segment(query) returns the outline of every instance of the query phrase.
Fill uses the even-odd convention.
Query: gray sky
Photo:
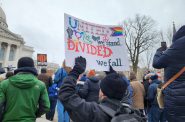
[[[64,12],[74,16],[90,22],[107,25],[115,25],[128,18],[128,17],[132,18],[137,13],[144,15],[148,15],[152,17],[157,23],[157,28],[160,30],[164,30],[172,26],[172,22],[174,21],[178,27],[185,24],[185,0],[2,0],[2,7],[6,14],[7,20],[8,25],[10,30],[15,33],[22,35],[27,45],[34,47],[36,53],[48,53],[48,60],[54,62],[61,64],[64,58]]]

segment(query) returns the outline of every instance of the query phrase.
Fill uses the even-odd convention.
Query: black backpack
[[[111,117],[112,117],[111,122],[146,122],[146,118],[145,115],[138,110],[134,109],[131,107],[130,106],[130,105],[122,103],[118,109],[117,110],[117,111],[114,110],[109,107],[102,104],[100,104],[101,109],[107,114]]]

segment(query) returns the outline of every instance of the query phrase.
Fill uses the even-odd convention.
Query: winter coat
[[[88,102],[94,102],[92,101],[98,102],[99,98],[99,89],[100,91],[99,80],[97,78],[93,77],[92,77],[88,79],[87,79],[82,88],[83,89],[79,89],[78,94]]]
[[[60,68],[60,70],[59,68],[55,74],[54,81],[54,83],[56,83],[58,88],[60,88],[63,83],[63,79],[67,76],[67,73],[65,69],[64,68]]]
[[[39,80],[44,82],[46,86],[47,90],[48,90],[48,89],[52,84],[52,79],[50,75],[49,77],[46,73],[42,73],[38,75],[38,78]]]
[[[65,108],[69,114],[71,119],[75,122],[110,122],[111,118],[104,112],[103,111],[97,103],[93,102],[87,102],[83,99],[75,92],[76,84],[77,79],[75,77],[71,76],[67,76],[64,80],[63,84],[59,92],[59,98],[63,104]],[[106,101],[102,102],[105,103],[106,103]]]
[[[35,122],[36,118],[36,117],[40,117],[40,116],[48,111],[49,111],[50,105],[48,96],[45,84],[41,81],[38,80],[37,77],[32,74],[28,73],[19,73],[14,76],[10,77],[9,79],[5,80],[0,83],[0,102],[1,108],[0,106],[0,111],[3,111],[3,105],[5,105],[5,109],[2,122],[10,122],[8,121],[15,122],[24,122],[26,121],[31,122]]]
[[[164,81],[166,82],[185,66],[185,26],[184,26],[174,35],[173,42],[169,49],[168,48],[165,52],[157,51],[154,57],[153,62],[153,67],[156,68],[160,69],[161,68],[165,68],[164,71]],[[180,122],[185,120],[185,78],[185,74],[184,72],[181,76],[174,81],[164,90],[165,98],[165,107],[167,114],[167,119],[168,117],[170,121],[176,121]]]
[[[144,99],[145,93],[144,86],[138,81],[133,81],[130,83],[133,90],[133,94],[132,97],[133,107],[136,109],[144,109]]]
[[[128,99],[127,97],[128,103],[128,104],[133,105],[132,97],[133,95],[133,90],[130,83],[130,80],[126,80],[127,82],[128,88],[127,86],[128,93],[128,97],[127,95]]]
[[[158,85],[162,82],[157,79],[154,80],[153,80],[148,89],[147,98],[151,105],[157,106],[158,108],[157,97],[156,99],[157,89]]]

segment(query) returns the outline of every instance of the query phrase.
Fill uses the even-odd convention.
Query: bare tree
[[[145,54],[146,58],[146,62],[147,70],[150,70],[151,65],[154,53],[153,55],[153,51],[147,50]]]
[[[167,32],[166,33],[167,41],[170,46],[172,43],[173,36],[173,32],[171,28],[168,28]]]
[[[139,61],[139,58],[140,54],[144,52],[149,49],[149,48],[155,44],[156,40],[158,34],[155,28],[155,21],[150,17],[146,16],[136,15],[134,19],[129,19],[125,21],[124,20],[123,27],[125,31],[126,41],[126,45],[128,49],[130,57],[130,59],[132,63],[133,70],[136,74],[137,72],[138,65]]]
[[[160,37],[161,42],[164,42],[165,41],[163,31],[160,31],[160,35],[159,33]]]
[[[173,36],[173,32],[172,29],[168,28],[163,34],[163,31],[160,32],[159,36],[159,40],[167,43],[167,45],[171,45],[172,43]]]
[[[151,68],[152,64],[151,66],[154,54],[154,50],[152,49],[149,50],[149,49],[145,51],[142,55],[141,57],[140,55],[140,59],[138,60],[140,60],[139,64],[143,66],[146,70],[151,70],[152,66]]]

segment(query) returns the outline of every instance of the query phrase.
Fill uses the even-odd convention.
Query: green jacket
[[[2,111],[3,107],[2,105],[6,104],[5,107],[3,118],[3,122],[35,122],[36,118],[49,111],[50,105],[48,96],[46,88],[44,83],[38,80],[34,75],[30,74],[20,74],[20,73],[16,75],[11,77],[7,80],[2,81],[0,84],[0,111]]]

